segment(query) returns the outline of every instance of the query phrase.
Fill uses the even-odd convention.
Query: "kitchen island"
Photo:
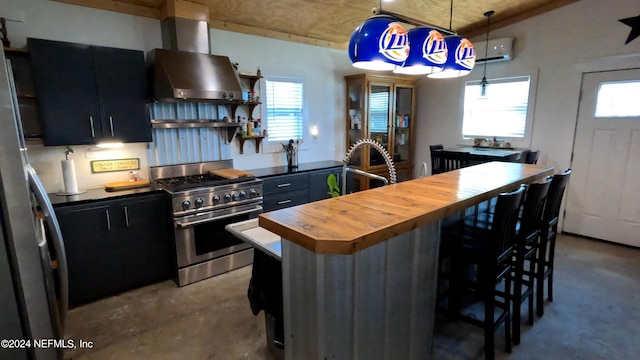
[[[516,189],[521,183],[530,183],[552,174],[553,168],[515,163],[492,162],[437,175],[262,214],[259,218],[259,226],[282,237],[282,259],[285,336],[285,358],[291,359],[431,359],[440,222],[444,218],[492,198],[503,192]]]

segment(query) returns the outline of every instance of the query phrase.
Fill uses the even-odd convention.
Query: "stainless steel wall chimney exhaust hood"
[[[219,102],[242,101],[242,89],[237,75],[228,57],[208,54],[209,50],[209,31],[208,24],[204,21],[171,17],[162,21],[162,27],[163,49],[153,49],[147,55],[147,61],[149,72],[150,88],[153,92],[153,98],[160,101],[177,101],[181,100]]]

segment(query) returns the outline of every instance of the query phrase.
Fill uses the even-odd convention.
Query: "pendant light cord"
[[[487,31],[486,35],[485,52],[485,58],[488,57],[488,46],[490,27],[490,19],[494,12],[495,11],[491,10],[484,13],[484,16],[488,17],[487,18]],[[486,71],[487,63],[485,60],[484,67],[483,78],[486,78]]]
[[[451,0],[450,5],[450,15],[449,30],[452,30],[452,22],[453,6],[453,0]]]

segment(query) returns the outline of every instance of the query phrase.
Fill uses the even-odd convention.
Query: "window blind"
[[[529,98],[530,76],[519,77],[489,81],[486,98],[480,98],[480,85],[478,81],[467,82],[465,86],[463,123],[463,137],[500,137],[523,138],[525,134]]]
[[[370,132],[381,132],[386,133],[387,131],[388,116],[389,102],[389,92],[379,92],[375,93],[370,93],[370,107],[369,111],[370,123]]]
[[[303,118],[302,114],[303,102],[303,83],[294,81],[275,81],[267,80],[265,88],[266,92],[267,125],[269,141],[287,141],[290,139],[303,139]]]

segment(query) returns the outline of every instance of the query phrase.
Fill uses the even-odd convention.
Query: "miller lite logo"
[[[403,62],[407,59],[409,52],[409,46],[407,32],[401,25],[395,22],[391,22],[381,35],[379,42],[379,50],[382,55],[391,60],[397,62]]]
[[[459,43],[456,49],[455,54],[455,59],[456,63],[469,70],[471,70],[474,68],[476,56],[472,43],[467,39],[463,38]]]
[[[423,55],[424,58],[435,64],[445,64],[447,59],[447,47],[444,38],[441,33],[436,30],[431,30],[428,37],[425,40],[422,47]]]

